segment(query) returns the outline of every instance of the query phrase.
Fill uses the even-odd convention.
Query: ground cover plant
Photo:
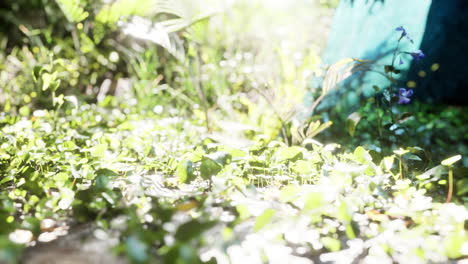
[[[370,69],[371,62],[349,57],[327,67],[321,67],[319,55],[336,1],[264,1],[233,1],[92,1],[8,1],[0,5],[2,20],[0,66],[0,263],[377,263],[463,263],[468,255],[468,200],[466,107],[441,105],[436,107],[414,100],[410,88],[376,87],[375,93],[350,110],[337,103],[333,109],[318,107],[352,72]],[[399,41],[411,41],[404,27],[396,28],[394,61],[391,65],[376,65],[392,82],[401,61],[425,59],[423,51],[399,51]],[[308,90],[310,79],[324,78],[320,91]],[[315,98],[311,106],[303,106],[304,98]],[[312,35],[308,25],[311,20],[318,24]],[[271,24],[271,17],[276,17],[279,27]]]

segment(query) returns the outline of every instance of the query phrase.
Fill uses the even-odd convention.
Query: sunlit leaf
[[[240,219],[242,220],[247,219],[251,215],[246,205],[238,205],[237,204],[236,209],[239,214]]]
[[[179,176],[179,181],[182,183],[189,183],[193,180],[195,179],[194,170],[193,166],[194,166],[193,162],[189,160],[185,159],[180,162],[177,168],[178,178]]]
[[[58,204],[58,207],[63,210],[68,209],[72,203],[74,199],[75,195],[75,192],[72,190],[68,188],[62,188],[61,191],[61,199]]]
[[[350,114],[347,119],[346,126],[348,133],[353,137],[357,126],[362,117],[361,116],[358,112],[353,112],[355,113]]]
[[[32,73],[33,77],[33,79],[36,83],[39,79],[40,81],[40,77],[43,71],[45,71],[44,67],[40,66],[34,66]]]
[[[304,209],[307,210],[312,210],[321,207],[324,201],[323,194],[319,192],[312,192],[308,194],[307,195],[306,197]]]
[[[286,147],[279,150],[278,149],[277,158],[277,162],[294,161],[299,160],[297,159],[302,159],[303,155],[303,149],[299,147]]]
[[[383,165],[386,171],[390,171],[392,169],[394,162],[394,156],[388,156],[390,157],[385,157],[382,162],[383,162]]]
[[[356,148],[354,152],[354,156],[358,162],[363,163],[371,162],[372,160],[372,159],[371,155],[368,153],[369,152],[362,147],[360,146]]]
[[[403,155],[410,152],[409,150],[403,149],[399,148],[401,149],[395,150],[393,151],[394,153],[400,156],[404,156]]]
[[[260,215],[256,218],[256,221],[253,228],[255,232],[259,231],[260,230],[270,223],[271,220],[276,212],[274,209],[268,208],[270,209],[267,209]]]
[[[98,144],[90,149],[91,155],[92,155],[96,157],[103,157],[107,149],[107,145],[105,144]]]
[[[280,196],[282,201],[286,202],[290,202],[294,200],[297,196],[300,190],[300,189],[298,186],[290,184],[282,188]]]
[[[298,160],[292,165],[292,169],[297,173],[302,174],[308,174],[312,172],[312,166],[311,162],[306,161],[302,160]]]
[[[461,160],[462,156],[460,155],[455,155],[457,156],[453,156],[442,161],[441,164],[445,166],[450,166],[454,164],[456,162],[460,160]]]
[[[218,152],[208,155],[209,158],[215,161],[219,164],[221,165],[225,165],[229,164],[232,160],[232,155],[230,154],[232,153],[219,151],[220,152]],[[239,151],[238,153],[240,153]]]
[[[468,240],[468,235],[467,233],[460,230],[460,232],[453,232],[445,239],[444,244],[445,249],[447,253],[447,256],[453,259],[458,258],[462,256],[462,247]]]
[[[208,179],[212,176],[214,176],[220,172],[222,168],[222,167],[220,164],[213,160],[205,157],[205,158],[202,159],[200,167],[200,176],[204,179]]]
[[[338,85],[338,84],[357,72],[369,70],[371,65],[371,61],[366,60],[362,60],[351,58],[344,58],[329,67],[325,75],[324,82],[323,80],[321,95],[317,98],[315,100],[311,107],[307,110],[312,113],[314,110],[327,94]]]
[[[324,237],[320,239],[321,243],[329,250],[332,252],[334,252],[340,250],[341,246],[340,240],[330,237]]]
[[[333,123],[334,122],[330,121],[324,123],[320,123],[320,121],[316,121],[316,122],[310,124],[312,125],[308,127],[308,128],[305,135],[306,138],[312,138],[314,137],[325,130],[326,129],[330,127]]]
[[[56,0],[57,3],[69,22],[76,23],[80,22],[85,19],[89,16],[89,13],[83,9],[84,2],[83,4],[81,0]]]
[[[58,173],[53,177],[57,185],[57,186],[61,187],[65,185],[70,179],[71,176],[66,173],[62,172],[61,172],[59,173]]]

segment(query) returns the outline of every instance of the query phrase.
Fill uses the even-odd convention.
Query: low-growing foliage
[[[303,14],[304,4],[255,3],[256,8],[246,9],[250,1],[235,1],[224,9],[210,1],[120,1],[23,0],[2,4],[2,26],[0,64],[0,216],[0,263],[28,263],[43,258],[41,254],[69,238],[85,245],[92,237],[106,245],[86,247],[110,252],[125,263],[238,263],[441,263],[452,262],[468,257],[467,209],[468,193],[465,107],[431,106],[412,101],[411,89],[391,87],[377,88],[374,96],[365,98],[357,111],[345,114],[340,107],[326,112],[318,106],[338,84],[357,71],[369,70],[372,62],[356,59],[344,59],[324,70],[319,67],[318,48],[310,45],[311,39],[295,32],[279,33],[269,27],[272,17],[285,20],[283,7]],[[382,67],[390,80],[398,73],[399,56],[423,59],[422,51],[401,52],[397,46],[393,63]],[[320,90],[310,92],[312,105],[302,107],[311,76],[320,76],[325,80]],[[12,15],[26,5],[36,12],[36,19],[31,19],[26,12],[16,18]],[[412,41],[402,26],[399,41]],[[320,6],[335,6],[337,1],[319,1]],[[256,23],[269,31],[262,37]],[[309,27],[298,18],[296,26]],[[256,16],[262,9],[268,15]]]

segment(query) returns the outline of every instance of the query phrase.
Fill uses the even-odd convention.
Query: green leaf
[[[262,214],[257,217],[254,227],[254,231],[256,232],[260,230],[266,225],[270,222],[276,211],[274,209],[268,208],[270,209],[266,209]]]
[[[281,201],[286,202],[290,202],[294,200],[297,196],[300,190],[300,189],[298,186],[290,184],[282,188],[280,195],[280,197]]]
[[[284,147],[277,152],[277,157],[276,159],[278,163],[280,163],[288,161],[292,161],[292,162],[303,158],[303,148],[297,147]]]
[[[74,199],[75,195],[75,192],[72,190],[68,188],[62,188],[61,191],[61,199],[58,204],[58,207],[63,210],[68,209],[72,203]]]
[[[334,123],[331,121],[329,121],[325,123],[321,124],[320,121],[315,121],[310,124],[306,132],[305,137],[307,138],[311,138],[315,137],[315,136],[331,126]]]
[[[308,109],[309,112],[313,112],[318,105],[330,91],[334,89],[338,84],[346,79],[355,73],[358,72],[370,69],[371,65],[371,61],[366,60],[362,60],[351,58],[345,58],[338,61],[332,65],[328,68],[323,81],[322,86],[322,90],[321,94]]]
[[[177,168],[178,178],[179,176],[179,181],[182,183],[189,183],[193,180],[195,179],[194,170],[193,166],[194,166],[193,162],[189,160],[185,159],[180,162]]]
[[[208,155],[209,158],[215,161],[221,165],[225,165],[230,164],[232,160],[232,155],[230,154],[232,153],[219,151],[220,152],[218,152]]]
[[[100,158],[100,157],[104,157],[105,152],[107,149],[107,145],[105,144],[98,144],[90,149],[90,152],[92,156]]]
[[[47,73],[43,73],[41,77],[42,77],[42,90],[45,91],[51,86],[51,83],[55,81],[56,75],[54,72],[53,74]]]
[[[337,218],[343,222],[345,226],[345,232],[349,239],[353,239],[356,237],[356,233],[355,228],[353,225],[352,216],[352,211],[349,207],[349,206],[345,201],[341,201],[340,205],[339,205],[337,214]]]
[[[58,173],[57,173],[53,178],[56,183],[57,187],[61,187],[65,185],[69,180],[70,179],[70,175],[66,173],[62,172]]]
[[[439,165],[427,171],[422,174],[418,175],[416,178],[420,180],[425,180],[433,178],[438,179],[442,176],[442,174],[446,173],[447,168],[440,165]]]
[[[442,161],[441,164],[445,166],[450,166],[454,164],[456,162],[460,160],[461,160],[462,156],[461,155],[458,155],[451,157]]]
[[[449,236],[445,239],[444,244],[446,252],[448,257],[454,259],[461,257],[463,255],[461,251],[462,251],[462,245],[468,241],[468,235],[460,230],[461,231],[455,232],[454,232]]]
[[[409,150],[403,149],[401,148],[397,150],[392,151],[399,156],[403,156],[405,154],[410,152]]]
[[[355,133],[356,128],[362,117],[358,112],[353,112],[355,113],[350,114],[347,119],[346,126],[348,133],[353,137]]]
[[[464,178],[456,181],[456,185],[457,195],[461,195],[460,196],[465,194],[468,193],[468,178]]]
[[[361,71],[370,65],[370,61],[360,60],[352,58],[344,58],[330,66],[326,73],[325,78],[323,82],[322,89],[322,94],[325,94],[332,90],[337,84],[346,79],[356,72]]]
[[[297,160],[291,167],[291,169],[295,172],[302,175],[311,173],[312,171],[312,165],[310,161],[301,160]]]
[[[78,98],[77,100],[76,96],[65,96],[64,99],[69,102],[72,103],[76,110],[77,108],[78,110]]]
[[[339,240],[334,238],[328,237],[324,237],[320,239],[321,243],[329,250],[332,252],[335,252],[340,250],[341,246],[341,244]]]
[[[34,66],[32,73],[34,82],[37,82],[39,79],[43,71],[45,71],[44,67],[40,66]]]
[[[103,24],[107,24],[112,26],[117,23],[119,19],[123,19],[132,15],[143,16],[151,12],[154,6],[158,1],[150,0],[141,0],[137,2],[133,0],[120,0],[104,6],[96,15],[96,21]]]
[[[193,151],[188,155],[187,155],[191,161],[195,163],[201,161],[205,156],[205,151],[200,147],[199,147]]]
[[[131,237],[128,237],[125,243],[127,253],[130,258],[131,259],[136,263],[143,263],[149,260],[149,256],[147,252],[148,246],[142,241],[138,238],[134,236],[129,236]]]
[[[403,123],[409,120],[413,115],[414,114],[409,112],[405,112],[401,114],[396,117],[396,122],[399,124]]]
[[[406,159],[409,160],[422,161],[422,160],[419,156],[412,154],[410,154],[406,156]]]
[[[82,4],[80,0],[56,0],[57,3],[64,14],[68,21],[73,23],[77,23],[85,19],[89,16],[89,13],[84,10],[82,6]]]
[[[393,166],[395,157],[393,156],[388,156],[390,157],[385,157],[382,162],[383,162],[383,166],[386,171],[390,171]]]
[[[177,230],[175,236],[176,239],[183,242],[186,242],[201,235],[204,232],[212,227],[217,223],[213,221],[207,222],[199,222],[199,221],[195,219],[181,225]]]
[[[247,206],[242,204],[240,204],[236,206],[236,209],[239,215],[239,218],[242,220],[244,220],[250,217],[250,213]]]
[[[176,243],[168,249],[167,253],[164,254],[164,261],[160,262],[155,262],[157,263],[174,264],[193,263],[197,264],[202,263],[199,257],[198,251],[196,247],[187,243]],[[213,263],[207,262],[202,262],[207,264],[211,264]]]
[[[307,194],[304,208],[306,210],[312,210],[318,208],[322,206],[324,202],[323,194],[319,192],[314,192]]]
[[[22,225],[22,227],[32,232],[33,234],[38,235],[41,233],[40,220],[34,217],[26,217],[23,222]]]
[[[367,163],[372,161],[372,157],[368,152],[368,151],[363,148],[364,147],[359,146],[355,149],[354,154],[354,156],[359,163]]]
[[[19,112],[21,116],[26,116],[26,117],[30,115],[31,110],[30,109],[27,105],[23,105],[25,106],[20,107]]]
[[[109,189],[110,184],[111,180],[112,179],[118,176],[118,174],[111,170],[107,169],[101,169],[97,171],[96,172],[95,185],[97,190],[104,190]]]
[[[53,99],[53,105],[55,106],[59,106],[63,104],[64,102],[64,96],[65,95],[61,94],[57,96],[55,96],[51,99]]]
[[[214,176],[218,174],[221,171],[222,167],[220,164],[210,158],[204,157],[201,162],[200,169],[200,176],[204,179],[208,179],[212,176]]]
[[[217,148],[218,151],[222,153],[225,152],[229,152],[227,153],[231,154],[231,158],[236,158],[245,157],[246,155],[245,151],[244,151],[237,149],[222,145]]]
[[[351,212],[352,212],[348,205],[345,201],[341,201],[340,205],[338,207],[337,218],[342,221],[344,222],[348,222],[352,220],[352,216]]]

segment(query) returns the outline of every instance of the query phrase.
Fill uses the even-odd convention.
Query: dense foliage
[[[132,263],[361,263],[447,263],[468,257],[468,199],[466,106],[429,106],[411,100],[412,90],[393,87],[376,87],[374,95],[362,99],[360,105],[350,107],[336,98],[332,107],[319,107],[323,99],[328,105],[337,84],[356,71],[369,69],[371,62],[347,58],[326,69],[321,68],[318,54],[323,43],[298,33],[308,29],[307,19],[322,21],[313,32],[325,39],[330,8],[337,1],[320,1],[316,4],[292,1],[290,5],[215,1],[118,1],[24,0],[3,2],[0,6],[0,71],[0,263],[36,263],[59,260],[60,256],[49,253],[62,246],[47,242],[65,240],[84,225],[91,230],[86,235],[104,243],[103,248],[75,247],[82,255],[109,254],[117,260]],[[377,66],[391,79],[399,73],[396,65]],[[309,91],[309,80],[320,77],[324,79],[321,89]],[[289,27],[278,31],[270,26],[272,16]],[[408,37],[402,27],[397,29],[396,44]],[[314,97],[312,106],[303,107],[304,98]],[[410,54],[413,59],[423,59],[422,50]],[[87,239],[74,239],[85,245]]]

